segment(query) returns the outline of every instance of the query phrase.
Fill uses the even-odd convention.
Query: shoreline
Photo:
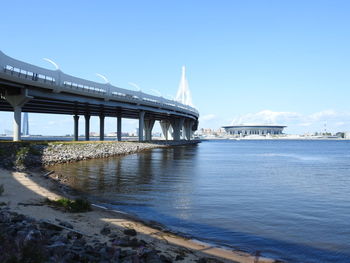
[[[199,144],[201,142],[197,140],[188,141],[182,140],[180,141],[163,141],[141,142],[127,142],[105,141],[79,141],[75,142],[63,141],[56,141],[52,142],[42,141],[22,141],[18,142],[6,141],[0,141],[0,157],[2,160],[0,167],[7,169],[14,169],[18,171],[24,170],[28,168],[43,167],[57,164],[75,162],[83,160],[103,158],[131,154],[147,150],[157,148]]]
[[[71,188],[63,182],[63,178],[53,173],[48,174],[49,166],[34,169],[24,169],[24,172],[16,172],[0,168],[0,183],[4,184],[5,190],[4,195],[0,196],[0,202],[5,202],[10,210],[39,220],[45,220],[54,223],[55,220],[68,222],[75,229],[81,233],[85,233],[88,240],[92,237],[109,246],[113,245],[113,241],[100,233],[106,226],[124,239],[123,232],[127,229],[132,229],[136,231],[138,239],[144,240],[149,247],[170,260],[171,263],[177,259],[181,262],[234,262],[251,263],[260,262],[265,263],[280,262],[276,260],[260,257],[256,257],[247,253],[217,246],[182,236],[181,233],[173,233],[166,228],[156,222],[148,222],[136,216],[125,213],[121,211],[111,210],[94,204],[91,212],[75,214],[66,213],[41,204],[46,197],[55,200],[62,197],[73,198]]]
[[[122,212],[101,208],[94,206],[91,212],[81,213],[68,213],[57,210],[45,205],[41,205],[45,198],[49,198],[53,200],[67,196],[64,190],[65,187],[58,182],[44,177],[41,171],[12,172],[8,170],[0,169],[0,174],[1,182],[4,186],[5,190],[4,194],[0,197],[0,202],[5,202],[10,211],[34,218],[36,220],[44,220],[51,223],[62,221],[72,225],[76,231],[83,234],[90,243],[94,239],[98,239],[100,243],[112,244],[109,237],[102,235],[99,231],[107,227],[114,233],[121,235],[125,229],[134,229],[137,233],[137,237],[147,243],[154,249],[160,251],[160,254],[172,259],[173,261],[181,254],[184,259],[180,262],[196,262],[199,260],[207,260],[202,262],[234,262],[251,263],[255,262],[268,263],[277,262],[274,260],[260,257],[257,262],[255,257],[244,252],[228,250],[212,246],[199,241],[199,242],[173,234],[155,227],[148,226],[145,222],[138,220],[133,216]]]

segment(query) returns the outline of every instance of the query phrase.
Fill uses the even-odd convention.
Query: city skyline
[[[330,132],[350,131],[350,110],[347,103],[349,92],[350,31],[347,26],[350,19],[347,15],[350,5],[347,1],[299,1],[287,2],[271,1],[267,4],[257,1],[246,3],[235,1],[222,1],[217,4],[197,1],[169,3],[159,1],[127,3],[104,1],[100,4],[77,1],[73,3],[64,1],[46,6],[43,1],[36,1],[24,7],[21,0],[3,4],[4,21],[0,26],[4,36],[0,50],[10,56],[46,68],[54,69],[43,57],[55,61],[63,72],[95,81],[102,82],[96,73],[106,76],[113,85],[135,90],[135,85],[144,92],[169,98],[175,96],[180,80],[182,66],[186,65],[189,87],[192,93],[193,103],[200,113],[200,128],[219,128],[225,125],[245,123],[272,123],[288,126],[285,133],[299,133],[323,131],[325,125]],[[57,135],[72,134],[73,116],[30,114],[31,133]],[[0,132],[12,129],[12,113],[0,112]],[[137,120],[125,120],[123,122],[123,131],[133,131],[138,125]],[[116,120],[106,117],[106,133],[116,130]],[[91,131],[98,131],[98,118],[91,117]],[[161,131],[158,124],[154,131]]]

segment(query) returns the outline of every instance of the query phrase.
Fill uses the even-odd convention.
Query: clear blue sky
[[[8,55],[36,65],[53,68],[41,58],[47,57],[57,62],[65,73],[97,81],[102,81],[94,75],[100,73],[108,77],[111,83],[121,87],[133,89],[129,82],[137,83],[144,92],[152,93],[152,89],[160,91],[163,96],[175,95],[179,84],[182,65],[186,65],[189,84],[195,106],[199,109],[201,116],[200,127],[218,128],[231,122],[240,123],[274,122],[288,125],[287,133],[313,132],[322,130],[325,122],[329,131],[350,130],[350,1],[329,0],[305,1],[233,1],[89,1],[24,1],[12,0],[1,3],[1,42],[0,49]],[[31,133],[61,134],[72,133],[73,121],[71,116],[44,115],[30,114]],[[0,112],[0,134],[5,129],[12,129],[12,119],[9,113]],[[124,121],[124,131],[132,131],[138,124],[134,121]],[[115,120],[108,119],[106,132],[115,130]],[[93,118],[92,131],[98,131],[97,120]]]

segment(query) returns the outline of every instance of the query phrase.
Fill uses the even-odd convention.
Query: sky
[[[227,124],[262,123],[287,125],[286,133],[301,133],[322,131],[326,128],[329,132],[350,131],[350,15],[350,1],[330,0],[287,0],[207,1],[203,0],[153,1],[104,1],[64,1],[26,1],[12,0],[1,3],[0,50],[11,57],[45,68],[55,69],[42,58],[49,58],[55,61],[64,73],[99,82],[104,82],[95,73],[103,74],[115,86],[136,90],[130,83],[136,83],[143,92],[155,95],[159,92],[165,97],[175,97],[180,80],[182,65],[186,66],[188,82],[194,105],[200,112],[200,127],[217,129]],[[73,116],[59,115],[29,114],[30,133],[34,134],[55,135],[71,134],[73,130]],[[0,112],[0,134],[6,129],[12,131],[12,113]],[[138,121],[123,119],[123,131],[132,131],[137,127]],[[107,118],[105,131],[116,131],[116,119]],[[91,131],[98,131],[98,118],[92,118]],[[81,121],[81,134],[83,130],[83,117]]]

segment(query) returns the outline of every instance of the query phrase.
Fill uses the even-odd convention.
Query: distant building
[[[7,136],[11,135],[9,136],[13,135],[13,131],[11,130],[9,130],[5,129],[4,132],[5,135]]]
[[[283,129],[287,126],[273,125],[235,125],[231,126],[223,126],[227,133],[231,135],[245,136],[246,135],[266,135],[271,134],[269,135],[274,135],[283,134]]]
[[[349,131],[344,133],[344,138],[346,139],[350,139],[350,132]]]
[[[208,128],[201,128],[199,131],[200,134],[208,134],[206,135],[211,134],[212,134],[212,129]]]
[[[22,133],[25,136],[29,136],[29,123],[28,112],[24,112],[23,115]]]

